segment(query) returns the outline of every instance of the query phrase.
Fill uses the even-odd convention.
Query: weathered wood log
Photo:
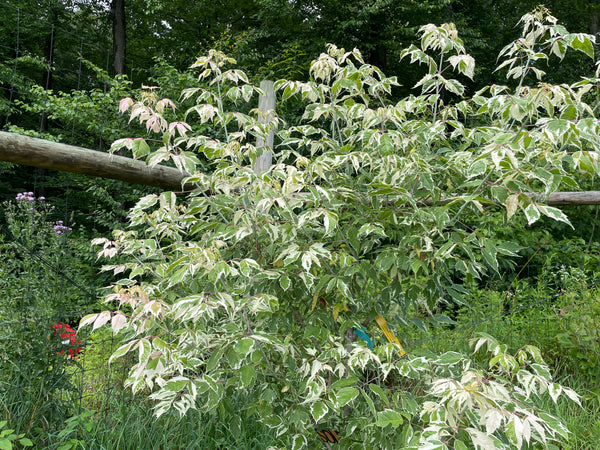
[[[596,205],[600,205],[600,191],[584,191],[582,192],[556,192],[552,193],[545,199],[540,195],[528,193],[528,196],[539,203],[551,206],[555,206]],[[429,198],[421,201],[417,201],[417,204],[421,206],[433,206],[433,201]],[[450,202],[457,199],[453,197],[446,198],[442,198],[437,204]],[[485,204],[482,206],[492,206],[495,204],[491,203],[489,204]],[[499,203],[495,206],[501,206]]]
[[[153,167],[149,166],[143,161],[83,148],[12,133],[0,132],[0,160],[53,170],[84,174],[98,177],[107,178],[178,191],[182,190],[182,180],[190,174],[180,172],[178,169],[158,165]]]
[[[54,170],[63,171],[119,180],[131,183],[153,186],[176,191],[182,191],[182,180],[189,175],[181,172],[177,169],[158,165],[154,167],[147,166],[145,162],[107,153],[6,132],[0,132],[0,161],[6,161],[26,165]],[[546,201],[540,201],[551,206],[582,205],[600,205],[600,191],[587,191],[585,192],[556,192],[549,195]],[[187,184],[183,189],[189,190],[195,187]],[[424,207],[429,204],[425,200]]]
[[[553,206],[580,205],[600,205],[600,191],[585,191],[583,192],[555,192],[549,195],[545,203],[548,205]]]

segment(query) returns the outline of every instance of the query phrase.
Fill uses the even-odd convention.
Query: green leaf
[[[279,284],[281,288],[285,291],[287,291],[289,288],[291,284],[290,278],[287,276],[282,276],[279,280]]]
[[[515,257],[519,257],[519,252],[523,247],[519,246],[519,245],[509,241],[499,243],[496,247],[497,252],[504,255]]]
[[[542,214],[555,220],[560,221],[569,225],[574,229],[567,216],[559,209],[554,207],[542,205],[538,205],[538,209]]]
[[[253,366],[249,365],[244,366],[240,369],[242,384],[246,387],[252,387],[257,377],[257,375],[256,371]]]
[[[333,400],[337,407],[340,408],[344,406],[350,402],[357,397],[359,393],[358,389],[351,387],[344,387],[338,391],[333,393]]]
[[[211,283],[215,284],[222,278],[226,278],[230,273],[230,268],[227,263],[223,261],[219,261],[208,273],[208,278],[211,282]]]
[[[134,156],[134,157],[139,158],[145,156],[150,153],[150,148],[146,142],[145,139],[140,138],[138,139],[134,139],[132,142],[132,152]]]
[[[460,361],[464,359],[464,356],[460,353],[451,351],[449,352],[444,353],[435,361],[439,364],[444,365],[450,365],[455,364]]]
[[[567,48],[567,44],[565,41],[561,39],[556,39],[551,48],[551,53],[555,54],[557,56],[561,59],[565,56]]]
[[[372,400],[366,392],[362,389],[360,391],[364,399],[369,407],[369,409],[371,412],[371,414],[375,416],[376,414],[376,410],[374,404]]]
[[[527,206],[524,211],[527,220],[529,225],[531,225],[537,221],[540,217],[540,213],[536,205],[532,203]]]
[[[495,272],[499,273],[499,268],[497,258],[497,252],[494,244],[490,241],[486,239],[484,247],[481,251],[485,261]]]
[[[204,375],[200,378],[193,381],[197,388],[199,397],[205,398],[204,410],[208,412],[218,407],[223,394],[223,385],[208,375]]]
[[[594,57],[594,48],[592,42],[586,34],[579,33],[574,35],[575,37],[571,43],[572,48],[582,52],[588,56],[593,59]]]
[[[70,440],[63,444],[58,447],[57,450],[70,450],[75,449],[78,443],[77,441],[73,442],[74,440],[75,439],[70,439]]]
[[[109,364],[115,359],[121,357],[127,353],[136,342],[135,340],[121,346],[116,350],[113,353],[109,359]]]
[[[431,317],[436,323],[441,324],[455,325],[457,322],[448,316],[443,314],[435,314]]]
[[[0,450],[12,450],[13,446],[12,442],[9,440],[5,438],[0,438]]]
[[[471,166],[468,171],[468,177],[469,179],[477,177],[480,177],[485,174],[485,173],[487,169],[487,165],[485,161],[483,160],[476,160]]]
[[[254,344],[254,340],[249,338],[243,338],[245,339],[241,339],[236,343],[234,348],[236,353],[237,353],[243,356],[247,355]]]
[[[464,85],[457,80],[453,79],[447,79],[449,80],[445,80],[444,85],[445,87],[448,91],[457,95],[462,95],[464,92]]]
[[[380,399],[380,400],[384,402],[387,407],[391,406],[390,405],[389,400],[386,394],[381,387],[376,384],[371,383],[370,385],[369,383],[369,387],[373,393],[374,392]]]
[[[408,321],[415,325],[418,329],[426,333],[428,332],[428,330],[427,326],[423,320],[421,318],[417,317],[411,317]]]
[[[173,378],[172,378],[165,384],[164,389],[168,391],[175,392],[179,392],[184,389],[189,381],[189,379],[185,377],[175,377]]]
[[[374,424],[383,428],[389,425],[391,425],[393,429],[401,425],[404,421],[403,416],[399,412],[389,409],[385,409],[387,410],[382,411],[377,414],[377,420]]]
[[[453,441],[454,449],[455,450],[468,450],[468,447],[460,440],[456,439]]]
[[[359,380],[357,377],[349,377],[347,378],[342,378],[331,384],[330,388],[331,390],[338,389],[343,387],[352,386],[356,385]]]
[[[334,212],[328,211],[324,211],[323,216],[324,214],[324,224],[326,233],[324,234],[328,235],[333,234],[338,223],[338,216]]]
[[[156,204],[159,198],[155,195],[151,194],[141,198],[137,203],[135,207],[136,209],[143,210],[148,208]]]
[[[215,370],[215,369],[221,361],[223,357],[224,351],[223,349],[216,349],[212,354],[208,360],[206,364],[206,369],[207,371],[211,371]]]
[[[573,105],[569,105],[561,112],[560,117],[560,119],[569,120],[573,120],[577,119],[578,115],[577,108]]]
[[[292,450],[298,450],[307,448],[308,444],[307,437],[302,434],[295,434],[292,439]]]
[[[401,440],[403,448],[409,448],[409,447],[412,443],[414,432],[412,426],[408,423],[404,425],[401,435]]]
[[[318,422],[326,415],[329,410],[329,409],[325,403],[321,401],[317,401],[311,405],[311,413],[315,421]]]

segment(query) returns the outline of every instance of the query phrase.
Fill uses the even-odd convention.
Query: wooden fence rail
[[[182,190],[182,179],[190,175],[174,168],[162,166],[149,167],[145,162],[107,153],[6,132],[0,132],[0,160],[25,165],[47,169],[77,173],[151,186],[172,190]]]
[[[174,168],[158,165],[152,168],[142,161],[88,149],[6,132],[0,132],[0,160],[20,164],[54,170],[63,171],[119,180],[126,182],[158,187],[163,189],[177,191],[193,189],[194,185],[182,186],[183,179],[190,175]],[[586,191],[584,192],[557,192],[550,194],[548,198],[540,201],[551,206],[582,205],[600,205],[600,191]],[[271,161],[266,161],[265,165],[257,171],[268,170]]]

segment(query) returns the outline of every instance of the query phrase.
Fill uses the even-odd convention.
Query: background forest
[[[2,130],[187,168],[197,189],[173,195],[154,188],[0,162],[0,371],[0,448],[245,448],[362,447],[384,448],[596,448],[600,438],[599,232],[597,206],[545,207],[523,193],[547,195],[557,190],[598,190],[598,51],[596,43],[600,2],[588,0],[552,1],[537,9],[537,2],[504,0],[362,1],[49,1],[10,1],[0,6],[0,120]],[[251,144],[270,129],[276,127],[276,169],[262,178],[244,171],[261,150]],[[277,80],[277,124],[257,125],[258,84],[264,79]],[[489,150],[498,138],[513,143],[516,157]],[[440,202],[459,191],[466,202]]]
[[[536,6],[537,2],[487,1],[445,1],[414,1],[333,2],[245,1],[220,2],[136,1],[91,2],[81,1],[9,2],[4,6],[0,25],[5,37],[0,50],[2,93],[0,106],[3,128],[14,126],[52,136],[56,139],[90,148],[106,149],[121,135],[124,122],[113,107],[116,101],[143,84],[155,84],[166,90],[164,96],[180,91],[193,78],[187,71],[194,58],[214,47],[237,61],[237,65],[256,79],[307,78],[310,63],[330,42],[347,49],[358,48],[367,62],[400,79],[400,86],[393,89],[393,99],[408,95],[426,68],[401,60],[401,50],[418,41],[417,30],[425,23],[454,23],[476,64],[474,80],[465,79],[467,92],[474,93],[483,86],[504,82],[504,74],[494,71],[498,54],[504,45],[519,36],[518,19]],[[599,6],[595,1],[548,2],[548,7],[567,29],[597,34]],[[581,59],[568,54],[565,60],[548,70],[545,81],[558,84],[582,75]],[[12,180],[12,186],[3,185],[3,199],[12,198],[21,187]],[[30,168],[16,170],[11,179],[31,178]],[[38,188],[43,189],[52,182],[40,176]],[[55,96],[49,96],[34,86],[51,89]],[[40,112],[52,107],[52,119],[48,118]],[[70,107],[83,97],[76,114]],[[46,70],[49,59],[58,70]],[[592,70],[594,61],[583,61]],[[16,50],[17,32],[21,48]],[[80,55],[84,60],[78,71]]]

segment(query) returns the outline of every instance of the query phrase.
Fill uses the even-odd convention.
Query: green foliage
[[[67,141],[88,148],[103,148],[103,141],[98,141],[99,137],[109,142],[115,139],[118,134],[124,127],[124,122],[116,112],[116,106],[120,98],[128,94],[131,89],[131,83],[124,76],[111,77],[103,70],[88,61],[84,60],[82,62],[98,81],[99,87],[95,89],[73,90],[69,92],[48,90],[39,85],[30,86],[24,100],[18,99],[14,100],[14,105],[23,113],[27,113],[36,117],[44,113],[49,121],[46,132],[62,142]]]
[[[79,433],[91,433],[94,428],[94,412],[87,410],[82,410],[84,411],[65,420],[65,427],[59,432],[57,436],[61,443],[57,448],[57,450],[73,450],[79,448],[86,448],[86,441],[75,437]]]
[[[532,285],[522,280],[515,280],[504,293],[487,289],[471,289],[472,296],[469,307],[461,308],[454,317],[458,329],[466,328],[467,334],[480,331],[492,333],[499,339],[509,344],[509,348],[515,349],[529,342],[543,349],[544,357],[558,377],[566,376],[577,373],[594,381],[599,375],[600,350],[598,337],[599,327],[597,316],[599,307],[597,282],[589,282],[589,276],[581,268],[555,264],[551,260],[537,279],[537,285]]]
[[[8,421],[4,420],[0,422],[0,449],[5,450],[11,450],[15,448],[15,444],[21,444],[17,446],[17,448],[26,447],[32,447],[33,443],[30,439],[26,438],[24,433],[18,435],[14,433],[14,430],[5,428],[7,426],[7,422]]]
[[[85,242],[77,239],[73,234],[71,228],[63,224],[63,220],[56,220],[53,207],[42,197],[35,198],[32,192],[19,194],[17,200],[3,203],[7,226],[2,251],[5,264],[1,267],[5,275],[2,279],[2,287],[8,295],[2,311],[3,317],[19,313],[22,309],[26,311],[35,311],[40,317],[53,318],[62,309],[60,317],[69,319],[69,314],[89,306],[90,299],[81,299],[81,289],[86,287],[89,280],[89,267],[81,261],[78,254],[85,250]],[[60,287],[60,293],[50,294],[48,290],[54,289],[56,283],[49,282],[55,277],[52,271],[64,273],[72,282]],[[48,273],[47,278],[39,276],[37,268],[49,268],[39,272]],[[36,292],[35,296],[32,292],[22,295],[25,289]]]
[[[441,330],[439,335],[432,341],[424,339],[424,345],[439,352],[450,351],[461,351],[465,348],[468,337],[481,332],[492,333],[501,341],[507,343],[509,351],[513,352],[522,347],[528,342],[542,349],[543,356],[556,379],[565,381],[581,395],[581,406],[570,402],[560,401],[555,404],[547,399],[541,399],[536,406],[542,410],[553,412],[571,431],[568,448],[595,448],[600,436],[598,423],[600,400],[597,382],[600,373],[598,369],[598,326],[594,318],[597,314],[598,294],[597,282],[592,283],[584,272],[576,267],[559,267],[549,264],[540,275],[538,284],[534,285],[518,280],[513,283],[510,290],[498,291],[471,288],[470,307],[461,309],[454,317],[456,324],[453,330]]]
[[[7,227],[0,243],[0,254],[3,262],[0,268],[0,355],[0,409],[17,433],[28,433],[31,437],[35,431],[61,422],[72,408],[69,398],[75,389],[71,378],[80,344],[62,336],[66,330],[54,327],[57,323],[75,323],[81,316],[81,311],[95,308],[94,289],[90,282],[90,267],[78,255],[87,248],[84,240],[66,236],[73,233],[70,228],[53,218],[53,210],[44,198],[35,198],[32,193],[20,193],[15,201],[3,203]]]
[[[184,419],[175,414],[166,414],[159,419],[154,418],[152,408],[145,402],[134,401],[126,395],[121,397],[114,395],[102,414],[96,411],[84,410],[81,414],[73,416],[66,421],[62,430],[54,434],[52,442],[53,448],[58,448],[63,445],[65,449],[90,449],[117,448],[127,450],[134,450],[141,447],[148,448],[212,449],[216,448],[245,449],[263,449],[278,442],[274,432],[258,424],[249,422],[243,418],[239,421],[228,421],[218,415],[206,418],[196,411],[191,411]],[[238,408],[242,399],[230,398],[229,408]]]
[[[590,377],[598,377],[600,364],[600,340],[598,335],[600,328],[598,321],[598,314],[600,310],[600,302],[598,288],[587,291],[584,295],[574,295],[567,297],[567,301],[554,309],[555,319],[558,325],[557,332],[553,339],[552,348],[557,365],[562,366],[565,372],[577,371]],[[565,275],[572,278],[573,269]]]
[[[315,427],[338,429],[343,447],[522,448],[566,442],[569,432],[560,420],[537,407],[543,395],[555,402],[562,396],[579,403],[576,392],[554,382],[536,347],[525,346],[513,352],[487,334],[473,340],[475,356],[465,352],[434,353],[407,348],[407,354],[381,320],[382,314],[401,335],[416,327],[444,326],[452,321],[436,312],[441,305],[465,301],[464,279],[478,280],[500,271],[499,256],[517,257],[520,246],[477,229],[492,214],[509,224],[520,216],[531,226],[543,217],[569,224],[568,218],[558,209],[545,205],[542,198],[565,186],[576,187],[581,175],[597,176],[598,121],[584,98],[598,82],[594,77],[570,85],[527,87],[531,56],[521,43],[504,51],[512,75],[519,73],[519,87],[489,86],[468,99],[458,76],[473,77],[475,67],[453,25],[421,27],[421,45],[408,48],[402,55],[427,66],[427,73],[417,85],[422,91],[394,103],[388,100],[398,81],[365,62],[358,50],[347,52],[332,45],[311,66],[309,82],[281,80],[274,84],[283,101],[299,97],[305,108],[299,121],[288,124],[275,115],[264,124],[258,112],[242,105],[256,98],[257,89],[226,55],[214,50],[195,62],[202,86],[185,90],[182,98],[196,102],[187,112],[215,130],[209,135],[194,133],[192,125],[173,118],[175,103],[150,91],[122,101],[120,107],[158,136],[158,144],[148,145],[145,138],[118,140],[114,149],[126,147],[152,165],[166,160],[189,172],[197,188],[182,197],[170,192],[142,197],[130,214],[130,229],[94,241],[103,257],[117,259],[104,268],[120,278],[106,299],[110,310],[84,317],[80,325],[98,329],[108,324],[124,341],[110,358],[137,355],[125,385],[154,401],[158,417],[176,410],[182,417],[192,409],[230,421],[252,416],[281,436],[284,445],[298,448],[316,445]],[[527,43],[540,53],[558,48],[586,49],[593,37],[568,34],[554,19],[534,13],[522,17]],[[253,144],[255,138],[265,139],[269,131],[275,131],[275,164],[265,173],[255,174],[251,166],[264,149]],[[352,328],[361,329],[377,343],[372,349],[357,340]],[[244,398],[242,411],[225,407],[234,394]]]

